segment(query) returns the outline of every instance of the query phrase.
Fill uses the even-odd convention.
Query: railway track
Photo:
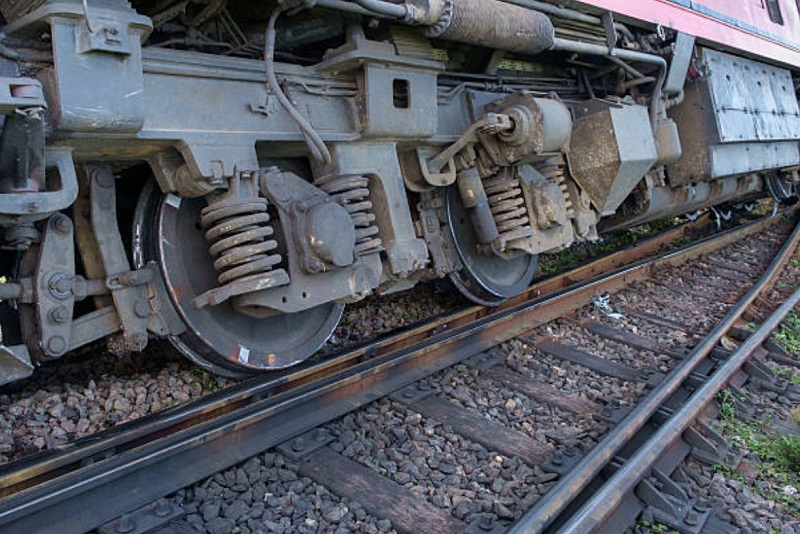
[[[300,474],[330,488],[332,492],[362,504],[370,515],[390,520],[392,528],[406,532],[488,530],[538,531],[558,524],[580,533],[586,524],[628,525],[642,510],[642,502],[626,497],[646,486],[670,486],[665,480],[649,483],[653,463],[667,449],[688,449],[674,444],[683,437],[710,455],[723,453],[705,429],[686,430],[698,417],[697,406],[713,413],[713,396],[735,373],[772,326],[769,320],[731,355],[715,347],[770,282],[796,247],[796,231],[763,277],[767,256],[747,255],[741,240],[781,221],[774,219],[591,279],[621,260],[619,255],[532,287],[527,293],[496,310],[473,308],[279,377],[252,380],[198,402],[20,462],[4,469],[0,483],[0,528],[24,532],[88,530],[278,445],[278,453],[296,463]],[[437,460],[438,486],[423,481],[424,475],[384,473],[348,456],[342,429],[329,421],[378,398],[392,410],[401,409],[448,428],[456,443],[471,444],[532,470],[533,488],[520,500],[534,506],[528,512],[497,500],[489,510],[430,500],[424,497],[426,487],[434,497],[442,481],[464,469],[457,464]],[[489,382],[550,410],[563,420],[573,418],[589,425],[569,433],[544,435],[498,413],[489,420],[465,384],[457,382],[465,375],[478,387]],[[608,383],[605,391],[569,391],[533,380],[536,363],[568,374],[578,368],[595,383]],[[683,322],[664,317],[668,304],[678,305],[685,294],[707,302],[708,309],[696,311],[696,317],[716,317],[699,343],[688,339],[689,332],[703,326],[686,313]],[[171,518],[175,509],[163,503],[104,527],[109,531],[127,532]],[[647,333],[684,331],[692,350],[649,337]],[[598,296],[630,286],[623,310],[610,309]],[[710,511],[694,502],[679,519],[705,523]],[[595,355],[598,340],[610,347],[626,347],[621,357]],[[499,359],[493,347],[513,339],[518,354]],[[704,285],[695,287],[675,269],[693,258],[688,268]],[[588,350],[571,345],[571,329],[590,339]],[[751,279],[753,288],[739,287],[735,300],[727,289],[734,280]],[[606,311],[589,317],[584,307],[593,300]],[[641,487],[617,482],[622,473]],[[667,456],[679,464],[687,450]],[[609,316],[622,312],[624,327]],[[664,501],[656,490],[648,503]],[[614,397],[615,388],[632,394]],[[470,366],[448,371],[465,361]],[[710,254],[724,245],[727,252]],[[673,504],[681,514],[686,506]],[[643,457],[628,453],[645,450]],[[781,243],[773,239],[773,253]]]

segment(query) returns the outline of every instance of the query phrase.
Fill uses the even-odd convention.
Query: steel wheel
[[[474,230],[460,198],[457,188],[451,186],[444,194],[444,206],[447,225],[450,231],[455,250],[463,267],[450,275],[450,279],[459,291],[472,301],[480,305],[497,306],[506,300],[519,294],[530,285],[535,273],[538,257],[525,254],[512,259],[504,259],[494,254],[482,254],[477,251],[477,242]]]
[[[180,199],[172,195],[164,196],[152,180],[141,194],[134,220],[134,261],[138,267],[152,260],[158,263],[174,307],[186,325],[186,331],[178,336],[170,336],[170,340],[177,349],[195,363],[218,374],[234,377],[241,377],[255,372],[285,368],[305,360],[319,350],[336,327],[345,305],[332,303],[294,314],[277,313],[267,318],[256,318],[238,312],[230,302],[198,309],[191,303],[195,297],[216,286],[217,278],[203,233],[199,226],[200,211],[205,205],[204,199]]]

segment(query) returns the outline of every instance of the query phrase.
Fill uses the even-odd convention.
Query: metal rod
[[[408,13],[407,7],[403,4],[395,4],[381,0],[352,0],[358,5],[370,12],[393,18],[401,19],[405,19]]]
[[[725,387],[732,376],[780,324],[784,318],[800,301],[800,288],[793,294],[757,331],[753,333],[711,378],[698,390],[692,396],[687,403],[639,449],[604,485],[571,519],[559,532],[581,534],[591,532],[610,516],[624,497],[629,492],[638,484],[669,445],[675,442],[698,416],[704,407]]]
[[[771,281],[796,246],[800,230],[799,223],[790,238],[770,265],[767,271],[758,282],[708,335],[664,380],[660,385],[649,393],[628,416],[623,423],[616,427],[565,477],[527,512],[508,532],[514,534],[541,532],[569,505],[573,496],[583,490],[599,473],[627,442],[629,437],[642,428],[645,424],[661,406],[680,386],[689,376],[697,365],[714,349],[720,339],[734,324],[745,310]]]
[[[352,13],[365,16],[370,16],[382,18],[382,16],[365,9],[355,3],[343,0],[317,0],[315,5],[319,7]]]
[[[555,38],[554,50],[567,51],[583,54],[606,56],[610,58],[614,57],[624,60],[653,64],[659,66],[659,74],[656,82],[649,109],[651,125],[655,131],[657,124],[658,109],[662,94],[662,89],[667,71],[667,61],[662,57],[625,49],[616,48],[612,50],[605,45],[586,43],[559,38]]]

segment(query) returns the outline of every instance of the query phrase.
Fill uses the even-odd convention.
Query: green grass
[[[718,465],[714,467],[730,478],[749,485],[754,492],[779,504],[785,512],[795,515],[800,514],[800,503],[796,495],[791,495],[783,491],[784,487],[800,488],[800,437],[774,434],[769,429],[771,418],[758,422],[743,422],[736,419],[736,411],[733,394],[727,390],[722,390],[717,397],[720,409],[720,418],[724,424],[723,433],[730,441],[756,457],[761,461],[753,465],[758,470],[758,478],[750,483],[739,473],[726,466]],[[800,409],[791,414],[796,423],[800,422]]]
[[[773,333],[772,338],[786,353],[795,356],[800,355],[800,317],[795,311],[791,311],[784,320],[777,331]]]

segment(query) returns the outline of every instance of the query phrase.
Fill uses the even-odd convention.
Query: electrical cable
[[[267,84],[270,89],[284,109],[297,124],[312,154],[313,158],[325,164],[329,164],[332,159],[330,152],[320,136],[309,122],[290,101],[281,88],[274,71],[274,61],[276,33],[275,29],[276,21],[282,12],[282,8],[276,8],[269,19],[265,35],[265,47],[264,58]]]

